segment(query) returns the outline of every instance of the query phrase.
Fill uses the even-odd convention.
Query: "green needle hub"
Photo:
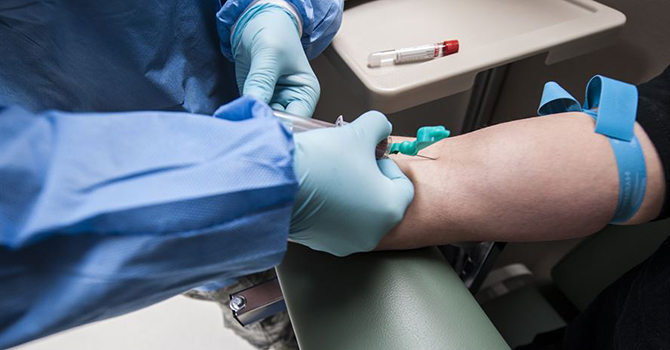
[[[418,129],[416,139],[415,141],[406,141],[399,143],[393,143],[390,147],[389,153],[394,154],[398,154],[398,153],[411,156],[416,156],[419,151],[428,147],[433,144],[442,140],[450,135],[450,131],[443,126],[425,126]]]

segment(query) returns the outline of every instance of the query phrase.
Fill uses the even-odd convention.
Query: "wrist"
[[[232,26],[230,32],[231,50],[234,58],[236,49],[239,45],[245,29],[253,22],[264,15],[277,16],[279,17],[286,16],[291,20],[297,32],[298,38],[302,37],[302,21],[300,16],[294,6],[282,0],[257,0],[252,2]],[[265,17],[263,24],[269,20]]]

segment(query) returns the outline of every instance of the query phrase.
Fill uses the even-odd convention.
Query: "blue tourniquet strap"
[[[646,167],[641,146],[638,139],[634,134],[634,128],[637,111],[638,94],[635,86],[605,77],[596,75],[589,82],[587,86],[584,109],[575,98],[555,82],[546,82],[538,114],[543,115],[566,112],[579,111],[589,114],[596,120],[595,132],[608,137],[616,159],[619,173],[619,194],[617,207],[611,223],[622,223],[628,221],[639,209],[645,195],[646,187]]]

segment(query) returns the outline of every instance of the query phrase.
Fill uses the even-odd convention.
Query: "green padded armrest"
[[[431,350],[468,349],[487,350],[510,349],[461,281],[436,248],[399,252],[378,252],[359,254],[342,258],[319,252],[294,244],[290,244],[285,259],[277,269],[285,300],[301,350]]]

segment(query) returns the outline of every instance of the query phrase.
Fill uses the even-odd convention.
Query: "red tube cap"
[[[443,56],[449,55],[455,53],[459,52],[459,41],[457,40],[448,40],[443,42],[443,47],[442,52]]]

